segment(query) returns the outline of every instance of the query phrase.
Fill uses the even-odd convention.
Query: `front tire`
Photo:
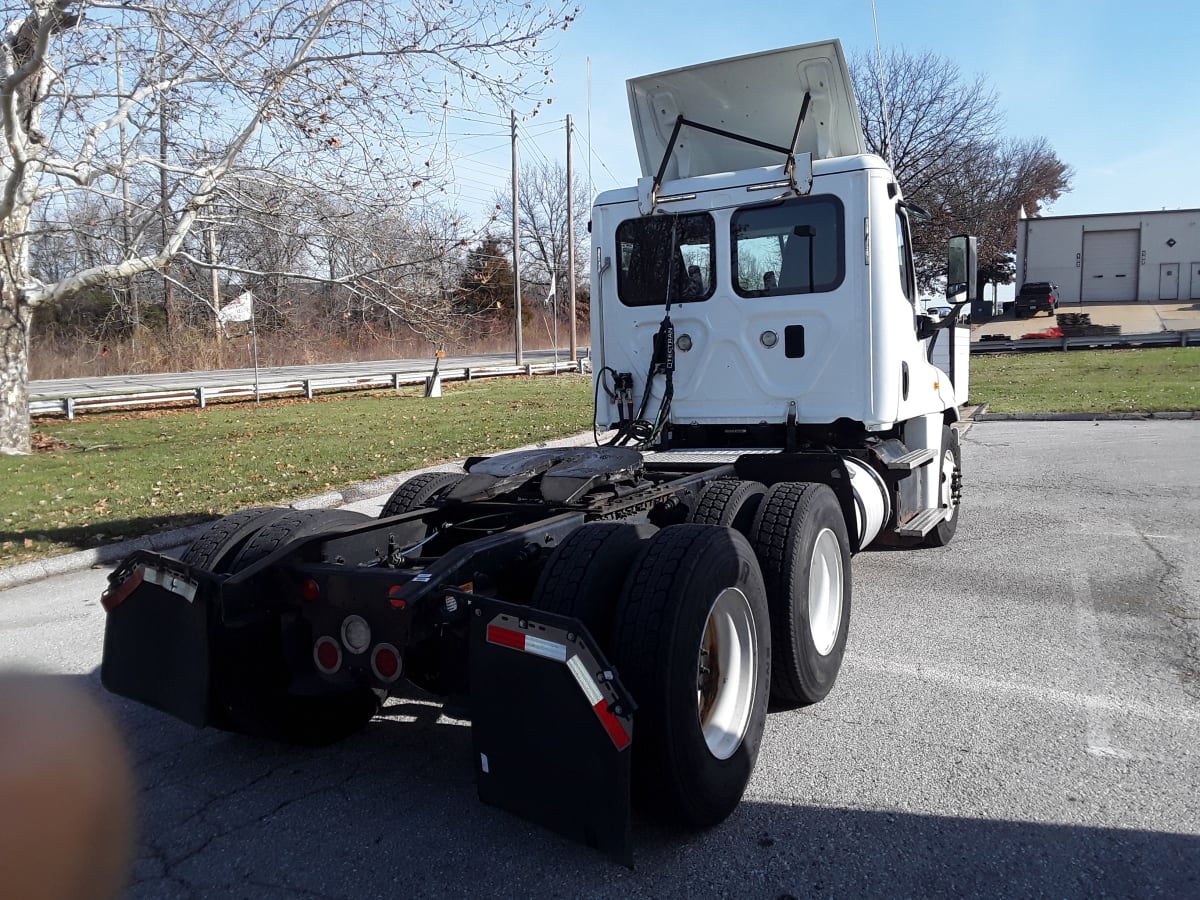
[[[942,434],[941,457],[941,469],[939,484],[939,506],[950,508],[950,515],[927,534],[924,542],[927,547],[940,547],[948,545],[956,533],[960,516],[961,494],[961,448],[958,431],[948,426],[944,426]]]
[[[844,654],[849,624],[851,603],[850,546],[845,520],[834,492],[822,483],[781,482],[770,487],[755,518],[751,537],[763,574],[769,601],[773,652],[772,701],[781,706],[799,706],[817,703],[827,695],[836,680]]]
[[[770,680],[771,648],[766,597],[759,568],[747,539],[731,528],[682,523],[662,530],[651,539],[628,577],[614,624],[612,658],[638,705],[633,760],[634,799],[647,813],[693,826],[709,826],[721,822],[737,807],[753,771],[765,723]]]

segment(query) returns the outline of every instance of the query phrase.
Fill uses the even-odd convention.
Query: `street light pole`
[[[515,316],[514,326],[515,342],[515,365],[523,365],[522,327],[522,312],[520,270],[519,220],[518,155],[517,118],[515,109],[511,112],[512,134],[512,179],[513,231],[512,235],[513,247],[514,310]]]
[[[577,342],[575,276],[574,267],[575,248],[574,233],[572,144],[572,117],[569,113],[566,118],[567,145],[566,162],[567,198],[567,249],[567,270],[569,309],[570,361],[576,361],[578,354]],[[555,344],[557,354],[557,338]]]

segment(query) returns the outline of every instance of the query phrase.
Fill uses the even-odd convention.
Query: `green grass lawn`
[[[61,442],[60,448],[23,457],[0,456],[0,567],[199,522],[249,506],[281,503],[449,459],[493,452],[579,432],[591,425],[591,379],[575,376],[491,380],[445,385],[442,399],[424,399],[420,388],[296,401],[213,406],[197,409],[83,416],[75,420],[44,420],[34,424],[43,444]]]
[[[971,357],[970,399],[973,404],[988,404],[989,411],[1012,413],[1081,412],[1126,413],[1200,410],[1200,347],[1178,348],[1046,352]]]
[[[84,416],[73,421],[45,420],[34,424],[43,445],[57,443],[60,448],[23,457],[0,456],[0,567],[191,524],[253,505],[281,503],[449,459],[488,453],[578,432],[590,426],[592,395],[590,379],[577,376],[496,380],[446,385],[444,398],[426,401],[419,389],[195,409]],[[1200,409],[1200,348],[1051,352],[975,357],[971,359],[971,401],[997,412],[1153,412]]]

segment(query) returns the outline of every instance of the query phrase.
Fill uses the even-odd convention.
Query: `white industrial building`
[[[1058,284],[1062,302],[1133,301],[1153,302],[1200,299],[1200,209],[1026,218],[1023,209],[1018,217],[1015,284],[1044,281]]]

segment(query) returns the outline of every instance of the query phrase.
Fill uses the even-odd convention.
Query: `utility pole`
[[[570,361],[577,361],[576,300],[574,262],[575,254],[573,196],[572,137],[572,117],[569,113],[566,117],[567,150],[566,158],[567,202],[567,271],[569,306],[569,318],[570,324],[569,337]]]
[[[517,117],[515,109],[511,112],[512,134],[512,156],[513,258],[515,331],[515,365],[523,365],[521,287],[520,280],[519,207],[518,170]]]

